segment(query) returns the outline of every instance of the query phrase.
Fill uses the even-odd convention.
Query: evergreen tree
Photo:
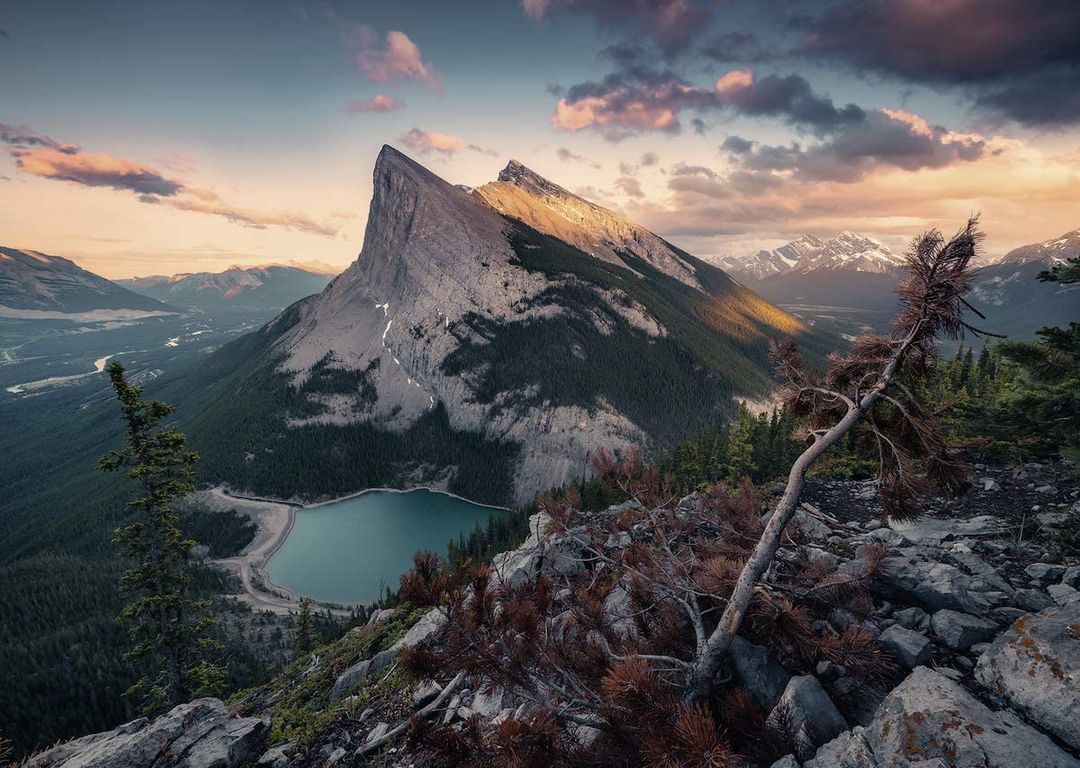
[[[224,682],[224,671],[209,661],[208,654],[220,646],[208,635],[213,622],[207,615],[209,602],[192,597],[192,574],[188,556],[194,542],[184,538],[175,504],[193,490],[193,466],[199,456],[187,449],[184,434],[161,423],[175,411],[166,402],[141,400],[142,388],[130,385],[119,362],[113,362],[107,370],[118,399],[125,424],[126,447],[100,458],[99,467],[108,473],[126,468],[126,476],[141,483],[143,494],[128,505],[135,514],[134,522],[116,529],[116,540],[133,565],[120,578],[128,601],[122,611],[133,644],[123,658],[135,664],[143,675],[126,693],[140,697],[146,711],[152,713],[197,695],[215,692]]]
[[[311,652],[316,644],[314,630],[314,620],[311,608],[311,601],[306,597],[302,599],[297,622],[297,631],[295,643],[295,650],[298,658]]]
[[[755,421],[745,403],[741,403],[736,421],[730,433],[727,448],[727,460],[726,469],[727,479],[733,482],[738,482],[742,477],[750,475],[754,471],[753,454],[753,434]]]

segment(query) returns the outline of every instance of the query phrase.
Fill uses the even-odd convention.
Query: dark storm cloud
[[[748,152],[752,149],[754,142],[736,135],[731,135],[724,139],[720,149],[736,154],[744,154]]]
[[[857,123],[864,119],[866,113],[854,103],[839,107],[827,96],[815,92],[807,81],[799,75],[756,77],[751,69],[732,70],[720,78],[713,88],[697,87],[672,71],[633,66],[612,72],[602,80],[579,83],[569,88],[559,102],[553,120],[555,127],[570,131],[593,128],[615,142],[636,132],[650,131],[679,133],[681,129],[680,113],[688,109],[703,112],[727,112],[746,116],[778,118],[798,128],[818,134],[828,133],[846,124]],[[690,122],[696,132],[704,134],[706,123],[698,115]]]
[[[561,13],[574,13],[592,17],[601,26],[647,36],[667,55],[673,55],[685,50],[695,37],[707,30],[712,24],[713,16],[706,3],[695,0],[522,0],[521,5],[526,15],[539,22]]]
[[[799,75],[770,75],[760,78],[746,78],[747,70],[734,70],[720,79],[716,85],[720,103],[743,115],[779,117],[796,126],[821,133],[832,131],[842,125],[861,122],[865,116],[864,110],[852,103],[838,108],[829,97],[814,92],[809,82]]]
[[[1080,77],[1080,3],[1075,0],[942,0],[933,3],[922,0],[843,0],[818,16],[804,20],[805,37],[800,50],[809,55],[835,59],[859,69],[892,76],[908,82],[965,89],[978,106],[1026,124],[1063,124],[1080,120],[1080,105],[1075,95]]]
[[[701,47],[701,51],[707,58],[721,63],[758,61],[763,55],[757,38],[754,34],[736,31],[723,34],[706,41]]]
[[[743,170],[751,172],[792,172],[793,178],[804,181],[856,182],[879,168],[895,168],[912,171],[928,168],[940,168],[957,163],[977,160],[988,153],[986,142],[979,137],[951,133],[941,126],[934,126],[909,113],[880,111],[868,113],[865,120],[844,127],[824,141],[804,148],[798,142],[787,146],[765,145],[752,147],[738,137],[729,137],[724,146],[733,161]]]

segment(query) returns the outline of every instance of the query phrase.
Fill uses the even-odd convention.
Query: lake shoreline
[[[246,501],[285,505],[299,509],[313,509],[359,497],[369,493],[380,492],[400,494],[405,494],[417,491],[424,491],[440,494],[477,506],[502,511],[513,511],[512,507],[503,506],[475,501],[446,490],[430,486],[416,486],[405,489],[385,487],[375,487],[353,492],[343,496],[313,502],[300,500],[250,495],[234,492],[225,485],[221,485],[207,490],[219,492],[229,498]]]
[[[304,510],[312,510],[377,492],[400,494],[422,491],[442,495],[478,507],[506,513],[512,508],[476,502],[444,490],[423,486],[406,489],[382,488],[369,488],[337,498],[310,503],[234,492],[223,484],[195,492],[194,497],[211,507],[222,511],[232,507],[256,525],[256,537],[239,555],[212,561],[239,577],[244,591],[236,598],[255,610],[266,610],[281,614],[290,614],[300,609],[302,596],[290,589],[274,582],[268,570],[269,561],[284,545],[295,526],[297,515]],[[338,603],[312,599],[316,604],[342,616],[350,615],[351,610],[370,603]]]

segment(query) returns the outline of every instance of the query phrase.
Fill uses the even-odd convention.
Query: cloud
[[[744,62],[760,60],[764,55],[754,34],[735,31],[723,34],[713,38],[705,43],[701,48],[702,54],[714,61],[725,63],[739,61]]]
[[[223,217],[231,222],[255,229],[264,229],[272,227],[331,237],[337,234],[337,228],[328,224],[321,223],[305,215],[295,212],[269,212],[242,208],[229,204],[212,191],[186,188],[181,196],[165,198],[157,197],[143,198],[143,202],[159,203],[181,210]]]
[[[722,145],[733,161],[745,171],[789,172],[792,178],[802,181],[832,181],[852,183],[881,168],[895,168],[907,171],[935,168],[977,160],[990,150],[984,136],[953,132],[941,126],[931,125],[923,118],[903,110],[883,109],[865,114],[865,119],[843,126],[824,141],[805,147],[796,142],[788,146],[759,145],[737,136],[729,136]]]
[[[427,154],[431,152],[436,152],[447,156],[451,156],[461,151],[466,150],[492,155],[497,155],[495,151],[470,143],[463,139],[453,135],[414,128],[400,137],[401,142],[420,154]]]
[[[259,211],[230,204],[213,191],[190,186],[183,181],[168,177],[152,166],[104,153],[85,153],[75,144],[62,144],[42,135],[32,133],[23,129],[16,131],[0,125],[0,140],[13,146],[8,150],[18,172],[45,179],[72,183],[91,188],[107,188],[135,194],[140,202],[222,217],[234,223],[256,228],[276,227],[326,236],[336,236],[337,228],[316,221],[300,213]],[[188,170],[194,167],[194,158],[179,156]]]
[[[751,69],[734,69],[721,76],[712,88],[697,87],[670,71],[657,71],[639,66],[613,72],[600,81],[586,82],[572,86],[558,102],[551,122],[556,129],[573,132],[589,128],[597,130],[608,140],[617,141],[636,133],[648,131],[675,133],[681,132],[680,113],[688,109],[701,112],[721,111],[753,117],[766,116],[779,118],[794,126],[821,134],[864,119],[866,113],[853,103],[838,108],[829,97],[816,93],[805,79],[798,75],[757,77]],[[692,125],[697,132],[703,133],[706,125],[700,118],[694,118]]]
[[[750,151],[754,145],[754,141],[735,135],[729,135],[724,141],[721,146],[722,150],[735,154],[744,154]]]
[[[525,15],[536,21],[544,21],[560,13],[574,13],[591,17],[602,27],[648,36],[666,55],[673,55],[686,49],[694,38],[709,28],[713,21],[713,15],[704,5],[693,0],[522,0],[521,5]]]
[[[366,100],[350,100],[345,107],[345,112],[349,114],[380,113],[399,111],[405,107],[405,103],[390,96],[382,94],[378,94]]]
[[[843,125],[861,121],[866,113],[854,103],[838,108],[829,97],[815,93],[807,80],[798,75],[779,76],[773,74],[758,79],[752,69],[747,68],[729,71],[718,80],[715,87],[719,103],[742,115],[779,117],[796,126],[819,132],[827,132]]]
[[[640,159],[640,165],[647,167],[657,165],[659,161],[659,157],[656,152],[648,151],[643,153]]]
[[[560,160],[567,162],[576,162],[584,164],[596,169],[601,168],[601,164],[582,155],[575,153],[564,147],[559,147],[556,153]]]
[[[65,154],[74,154],[80,151],[80,146],[73,144],[63,144],[54,140],[47,135],[34,133],[24,126],[16,126],[0,123],[0,143],[18,147],[46,147]]]
[[[631,176],[621,176],[615,182],[615,186],[619,189],[626,195],[633,198],[644,198],[645,196],[639,181]]]
[[[174,195],[184,187],[181,183],[167,178],[151,167],[106,154],[68,153],[49,148],[43,149],[28,149],[18,148],[11,151],[18,171],[40,177],[71,182],[91,187],[105,187],[133,192],[140,195],[167,196]]]
[[[600,131],[608,140],[617,141],[639,132],[650,131],[677,133],[681,130],[679,112],[689,108],[709,108],[715,99],[712,91],[695,87],[671,72],[659,72],[638,68],[614,72],[598,82],[586,82],[572,86],[558,102],[551,121],[554,128],[570,132],[576,132],[588,128]]]
[[[365,79],[375,83],[387,83],[412,80],[420,82],[437,91],[442,90],[442,79],[438,72],[422,58],[419,48],[403,31],[391,30],[385,36],[385,47],[378,47],[374,29],[367,25],[359,25],[345,41],[353,49],[358,71]]]
[[[981,108],[1029,125],[1062,125],[1080,120],[1080,100],[1075,96],[1080,73],[1080,4],[1072,0],[1031,0],[1021,3],[1010,0],[880,0],[842,0],[806,22],[802,52],[813,57],[829,57],[861,70],[888,75],[908,82],[960,88]]]

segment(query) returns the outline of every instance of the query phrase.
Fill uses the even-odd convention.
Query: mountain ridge
[[[35,250],[0,247],[0,304],[4,315],[29,319],[37,317],[49,319],[64,315],[81,316],[96,312],[104,317],[111,314],[134,317],[176,313],[176,308],[142,295],[79,266],[73,261],[63,257],[46,254]]]
[[[265,304],[271,306],[283,307],[305,296],[321,291],[330,280],[330,275],[280,263],[255,266],[232,266],[220,272],[194,272],[169,275],[155,275],[118,280],[117,283],[140,294],[186,306],[212,307],[224,304]]]
[[[512,179],[470,191],[449,183],[393,148],[384,147],[375,165],[372,201],[361,255],[318,295],[294,304],[258,334],[226,347],[207,366],[223,370],[212,386],[225,399],[258,396],[288,403],[279,413],[294,446],[243,451],[255,457],[235,470],[256,485],[306,434],[357,435],[408,442],[436,424],[448,441],[514,446],[513,487],[500,500],[527,501],[535,491],[581,476],[584,458],[600,449],[636,444],[654,447],[730,416],[737,396],[762,396],[774,386],[766,366],[768,338],[793,333],[823,352],[825,338],[709,265],[617,215],[569,194],[518,164],[503,173],[538,189],[535,196]],[[423,459],[428,447],[399,458],[382,457],[380,482],[464,483],[461,472]],[[650,416],[658,400],[668,400],[672,412],[662,429]],[[577,209],[580,219],[568,231],[552,210]],[[593,255],[532,223],[599,249]],[[351,466],[354,479],[359,465],[372,461],[357,453]],[[359,437],[348,449],[367,454]],[[506,216],[490,199],[523,217]],[[255,448],[268,437],[250,435]]]

